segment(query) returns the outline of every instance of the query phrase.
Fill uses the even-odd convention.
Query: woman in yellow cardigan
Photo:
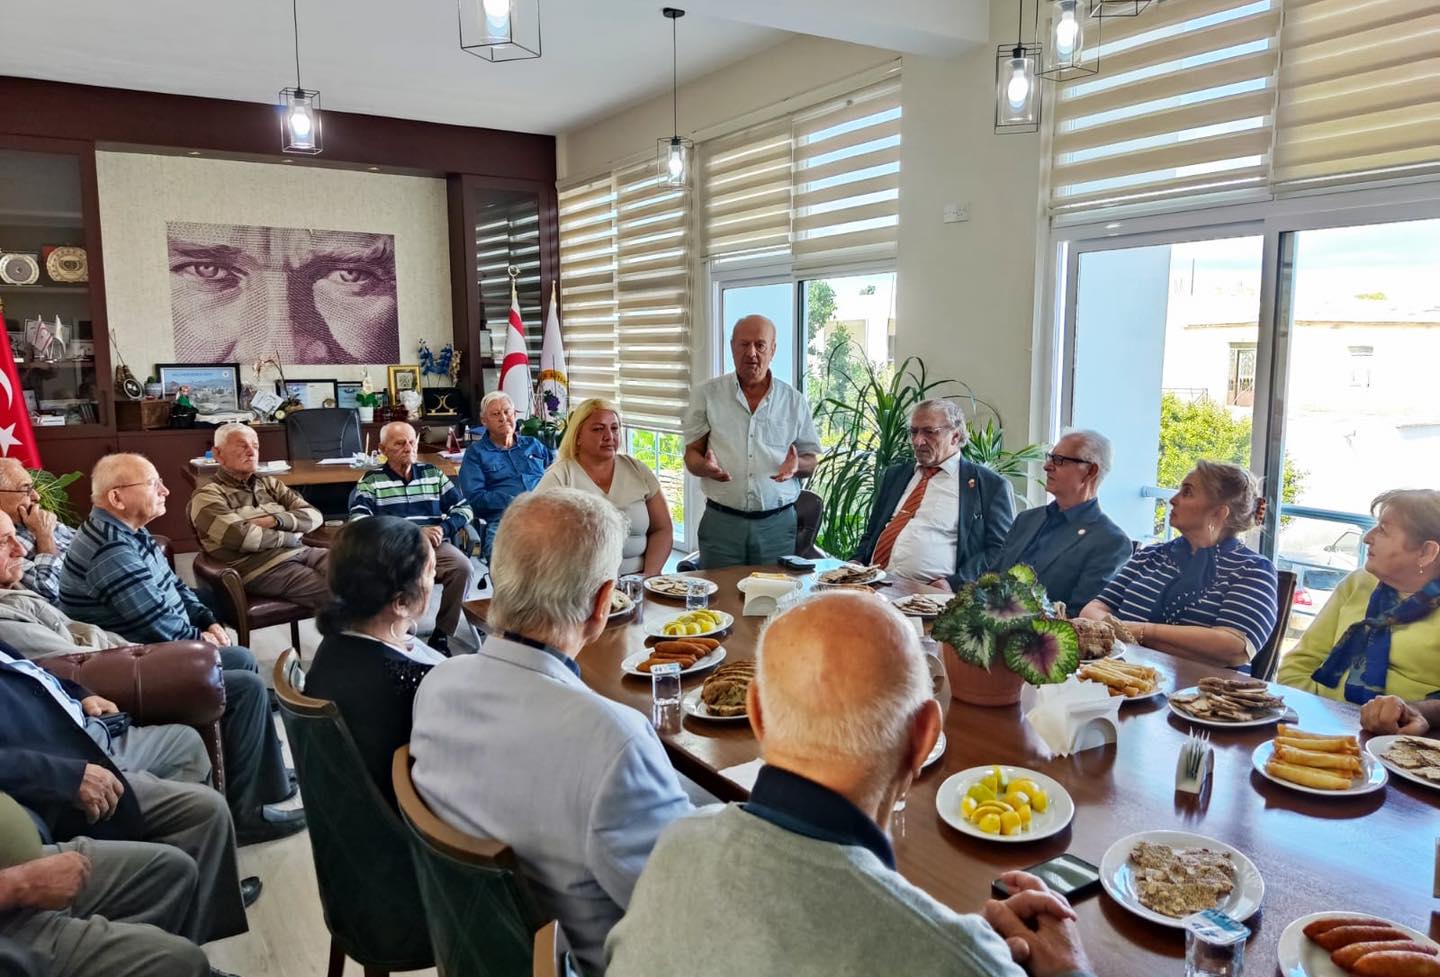
[[[1292,652],[1283,659],[1277,678],[1281,683],[1332,698],[1362,704],[1387,693],[1405,700],[1422,700],[1440,692],[1440,491],[1426,490],[1392,490],[1377,497],[1371,505],[1378,522],[1364,537],[1369,550],[1364,568],[1346,576]]]

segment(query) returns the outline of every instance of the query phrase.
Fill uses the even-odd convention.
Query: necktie
[[[872,562],[883,568],[888,566],[896,540],[904,529],[915,516],[923,500],[928,483],[941,469],[936,467],[921,468],[921,477],[918,484],[881,533],[872,555]]]

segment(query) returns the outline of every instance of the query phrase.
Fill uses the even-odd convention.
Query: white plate
[[[969,787],[992,770],[992,764],[971,768],[952,775],[941,784],[936,795],[937,812],[945,822],[960,832],[983,840],[1002,843],[1025,843],[1050,837],[1062,831],[1072,820],[1075,810],[1073,799],[1060,783],[1047,775],[1029,769],[1001,765],[1009,780],[1024,778],[1030,779],[1047,792],[1049,802],[1045,813],[1032,812],[1032,824],[1029,830],[1011,836],[986,834],[960,814],[961,803]]]
[[[1221,728],[1243,728],[1269,725],[1285,720],[1289,709],[1284,704],[1271,710],[1269,715],[1257,719],[1238,721],[1198,717],[1179,708],[1167,698],[1167,705],[1172,712],[1182,719],[1200,725]],[[1193,693],[1199,691],[1198,686],[1176,691],[1173,695]]]
[[[1143,662],[1146,666],[1155,670],[1158,674],[1154,690],[1150,692],[1134,696],[1123,696],[1113,697],[1119,699],[1122,705],[1150,700],[1157,696],[1167,694],[1167,686],[1173,683],[1173,675],[1166,670],[1149,662]],[[1123,660],[1120,655],[1112,655],[1097,661]],[[1081,678],[1077,673],[1076,678],[1080,681],[1088,681],[1103,685],[1098,680]],[[1088,664],[1092,664],[1097,660],[1081,661],[1080,668]]]
[[[1366,751],[1396,775],[1430,789],[1440,790],[1440,783],[1422,778],[1409,770],[1385,758],[1382,754],[1396,742],[1405,738],[1426,739],[1422,737],[1395,735],[1375,736],[1368,740],[1365,746]],[[1430,743],[1440,746],[1436,741],[1430,739]]]
[[[712,594],[719,590],[718,585],[713,581],[701,578],[676,575],[663,575],[645,578],[644,585],[646,590],[657,595],[677,599],[683,599],[686,595],[686,589],[691,581],[697,581],[705,585],[705,594]],[[676,586],[675,590],[665,589],[671,585]]]
[[[943,729],[939,734],[935,745],[930,753],[922,765],[922,770],[929,767],[942,757],[947,747],[947,740]]]
[[[682,709],[686,714],[696,718],[714,722],[748,722],[748,714],[744,713],[737,716],[719,716],[710,714],[708,707],[701,698],[702,687],[694,688],[682,698]]]
[[[917,596],[931,596],[929,595],[907,595],[907,596],[894,599],[892,602],[899,611],[907,616],[918,617],[929,620],[937,617],[939,612],[915,610],[907,606],[906,602]],[[947,598],[942,604],[949,602]]]
[[[697,660],[692,666],[681,670],[680,675],[687,675],[702,671],[717,665],[725,659],[727,653],[724,647],[720,646],[709,654]],[[635,676],[649,678],[651,673],[639,670],[636,666],[647,660],[650,656],[650,650],[627,656],[621,663],[622,670],[627,674]]]
[[[872,585],[885,579],[888,575],[884,569],[876,568],[866,577],[859,579],[843,581],[848,584],[865,585]],[[818,583],[831,584],[838,582],[828,579],[828,575],[834,573],[843,568],[833,568],[818,574],[817,579]],[[858,564],[847,564],[847,567],[858,568]]]
[[[1328,797],[1349,797],[1367,794],[1383,788],[1388,780],[1388,772],[1384,764],[1375,758],[1362,752],[1359,757],[1362,763],[1363,775],[1352,779],[1352,787],[1347,790],[1330,790],[1314,788],[1273,777],[1265,771],[1265,766],[1274,754],[1274,741],[1266,741],[1258,746],[1252,754],[1252,766],[1266,779],[1290,789],[1314,795]]]
[[[1306,937],[1302,930],[1315,920],[1337,916],[1375,919],[1376,925],[1387,925],[1405,933],[1408,938],[1419,944],[1440,948],[1439,944],[1412,928],[1366,913],[1328,911],[1309,914],[1296,919],[1285,928],[1280,937],[1277,948],[1277,960],[1279,972],[1284,977],[1349,977],[1348,973],[1330,960],[1330,953]]]
[[[687,637],[705,637],[719,634],[729,629],[734,624],[734,617],[727,612],[716,610],[711,610],[722,622],[719,627],[713,628],[700,633],[682,636],[678,635],[666,635],[663,629],[665,625],[691,612],[685,611],[669,615],[659,620],[647,620],[644,625],[645,632],[652,636],[677,640],[683,640]]]
[[[1130,835],[1112,844],[1103,856],[1100,865],[1101,882],[1106,891],[1121,907],[1142,918],[1176,929],[1184,928],[1182,920],[1164,915],[1141,905],[1135,888],[1133,870],[1129,858],[1130,852],[1142,841],[1167,845],[1177,849],[1205,848],[1230,854],[1236,870],[1232,892],[1221,898],[1215,908],[1235,919],[1243,922],[1258,910],[1264,897],[1264,883],[1259,871],[1250,859],[1235,848],[1217,840],[1191,833],[1165,830],[1153,830]]]
[[[608,617],[612,619],[628,613],[634,609],[634,605],[628,596],[620,593],[617,590],[611,599],[621,601],[621,606],[611,611]]]

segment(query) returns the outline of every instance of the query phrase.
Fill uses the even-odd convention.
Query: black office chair
[[[362,449],[358,411],[347,408],[311,408],[288,413],[285,419],[289,458],[315,460],[350,456]],[[328,518],[342,518],[347,514],[351,485],[315,485],[300,487],[299,492]]]

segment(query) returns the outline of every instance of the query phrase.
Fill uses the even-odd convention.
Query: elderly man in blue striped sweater
[[[227,795],[235,823],[240,845],[282,837],[305,828],[304,810],[281,810],[270,806],[293,794],[276,731],[269,715],[266,689],[251,650],[232,644],[228,633],[195,593],[173,573],[145,525],[165,513],[168,490],[151,462],[142,455],[122,453],[102,457],[91,474],[93,509],[66,551],[59,582],[60,609],[74,619],[90,623],[137,643],[200,639],[218,647],[226,689],[226,710],[221,720]]]

